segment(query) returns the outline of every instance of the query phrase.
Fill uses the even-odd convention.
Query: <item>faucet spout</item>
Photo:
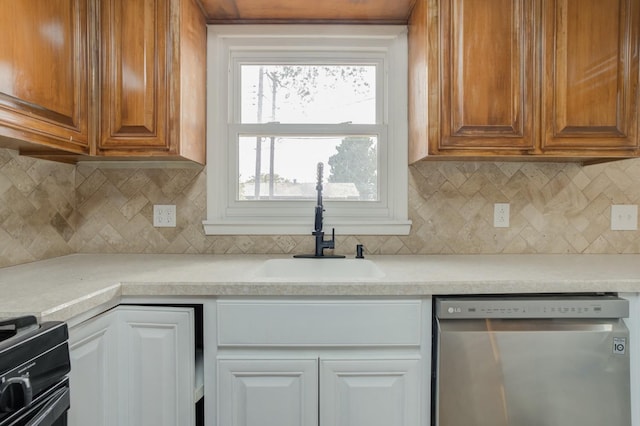
[[[322,232],[323,228],[323,214],[324,210],[322,197],[323,187],[322,183],[323,179],[323,163],[320,161],[317,165],[317,182],[316,186],[317,194],[317,201],[315,209],[315,223],[314,227],[315,233]]]
[[[316,186],[317,194],[317,201],[315,209],[314,231],[312,233],[315,237],[315,253],[312,255],[294,255],[294,258],[323,258],[327,257],[342,258],[346,256],[338,255],[334,255],[328,256],[323,253],[325,249],[335,249],[335,229],[332,227],[332,237],[329,241],[324,239],[323,222],[323,215],[324,209],[322,197],[323,185],[322,186],[323,176],[323,163],[319,162],[317,165],[317,182]]]

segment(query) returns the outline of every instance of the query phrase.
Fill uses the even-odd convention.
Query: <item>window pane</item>
[[[376,124],[376,65],[241,65],[241,123],[260,123],[275,122],[296,124],[301,123],[315,124],[322,123],[330,123],[334,124],[348,122],[359,124]]]
[[[378,201],[377,166],[377,136],[296,137],[242,136],[239,140],[239,168],[237,200],[254,200],[258,199],[277,200],[303,200],[316,198],[317,162],[324,162],[323,191],[323,199],[331,200]],[[257,184],[255,176],[261,176]]]

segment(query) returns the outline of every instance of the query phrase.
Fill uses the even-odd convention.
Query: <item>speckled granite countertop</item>
[[[532,293],[614,291],[623,292],[640,292],[640,255],[450,255],[406,256],[368,256],[384,274],[380,277],[363,280],[328,279],[320,277],[307,280],[296,278],[264,278],[257,273],[265,261],[279,256],[239,255],[151,255],[77,254],[0,269],[0,319],[25,314],[34,314],[43,320],[66,320],[109,302],[128,296],[187,296],[191,297],[210,296],[420,296],[442,294]],[[319,262],[336,261],[327,259]]]

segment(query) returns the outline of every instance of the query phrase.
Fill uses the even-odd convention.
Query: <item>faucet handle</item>
[[[355,258],[360,259],[364,259],[363,250],[363,244],[357,244],[356,247],[356,254]]]

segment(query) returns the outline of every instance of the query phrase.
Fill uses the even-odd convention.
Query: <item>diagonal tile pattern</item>
[[[60,164],[18,156],[15,151],[0,149],[0,266],[4,266],[28,262],[75,252],[69,243],[75,231],[75,166]]]
[[[409,210],[413,225],[409,236],[337,236],[339,252],[351,256],[357,243],[363,243],[370,254],[536,253],[640,253],[639,231],[610,231],[610,204],[640,204],[640,159],[585,166],[563,163],[476,162],[425,162],[410,166]],[[201,223],[206,216],[206,176],[203,168],[139,168],[134,164],[119,168],[102,165],[84,164],[73,166],[20,157],[13,151],[0,149],[0,266],[12,265],[74,252],[89,253],[195,253],[218,254],[264,253],[271,254],[310,252],[313,248],[311,236],[204,236]],[[153,228],[152,223],[152,204],[173,204],[177,205],[178,219],[177,228]],[[510,228],[493,228],[493,204],[497,202],[511,203]]]

